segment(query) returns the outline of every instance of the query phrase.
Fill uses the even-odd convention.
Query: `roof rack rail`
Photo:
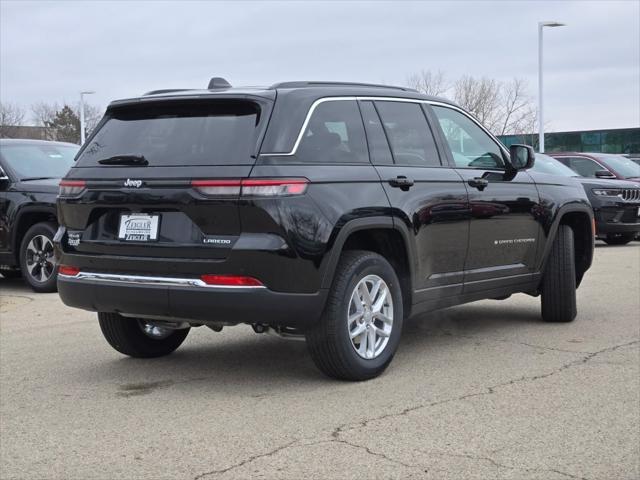
[[[154,90],[144,93],[143,96],[144,96],[169,93],[194,90],[193,89],[189,89],[180,88],[176,89],[162,89]]]
[[[288,82],[281,82],[271,85],[268,89],[291,88],[320,87],[347,87],[351,86],[358,87],[367,87],[393,89],[405,91],[418,92],[415,89],[407,87],[388,85],[364,83],[352,82],[319,81],[290,81]]]

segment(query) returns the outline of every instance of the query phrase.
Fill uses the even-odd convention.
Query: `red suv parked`
[[[573,152],[552,152],[546,154],[557,159],[583,177],[604,178],[638,181],[640,181],[640,165],[625,156],[616,154]]]

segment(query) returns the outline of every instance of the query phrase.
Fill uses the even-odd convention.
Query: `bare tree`
[[[65,105],[61,106],[57,103],[39,102],[31,106],[32,115],[32,119],[35,124],[44,128],[46,138],[50,140],[57,140],[57,133],[53,126],[58,115],[62,110]],[[97,125],[102,117],[103,113],[99,107],[85,103],[85,126],[87,135],[89,135]],[[80,107],[79,103],[71,106],[74,113],[79,119],[80,116]]]
[[[23,125],[25,114],[24,110],[16,104],[8,103],[0,103],[0,138],[10,138],[15,130],[15,127]]]
[[[501,106],[499,112],[501,119],[494,133],[498,135],[515,134],[527,133],[532,133],[536,123],[537,113],[531,98],[527,91],[527,85],[526,80],[515,78],[507,83],[503,83],[501,87]]]
[[[44,128],[46,139],[53,140],[57,139],[55,129],[51,126],[55,120],[56,114],[60,109],[57,103],[50,104],[45,102],[39,102],[31,106],[32,116],[32,120],[36,125]]]
[[[93,131],[101,119],[103,115],[102,111],[99,107],[85,103],[84,107],[85,111],[85,128],[87,137]],[[80,104],[76,105],[74,110],[78,117],[80,117]]]
[[[484,77],[478,79],[471,76],[463,76],[455,82],[453,90],[453,96],[455,101],[462,107],[473,114],[483,125],[493,132],[495,132],[501,118],[499,111],[501,107],[501,84],[497,80]]]
[[[444,96],[450,88],[450,86],[446,80],[444,73],[439,70],[436,73],[429,70],[422,70],[421,72],[412,74],[407,77],[406,85],[426,95],[439,96]]]

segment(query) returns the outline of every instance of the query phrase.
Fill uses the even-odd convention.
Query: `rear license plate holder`
[[[139,242],[144,243],[157,241],[160,221],[160,215],[142,214],[138,213],[126,214],[120,216],[118,239],[127,242]]]

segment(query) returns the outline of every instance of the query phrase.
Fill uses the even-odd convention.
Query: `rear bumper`
[[[263,287],[214,287],[201,284],[198,279],[155,277],[87,274],[79,277],[58,275],[58,292],[63,302],[68,306],[98,312],[112,312],[133,315],[141,315],[184,320],[195,323],[216,324],[260,323],[304,329],[318,321],[324,307],[327,291],[323,290],[313,294],[299,294],[275,292]]]

